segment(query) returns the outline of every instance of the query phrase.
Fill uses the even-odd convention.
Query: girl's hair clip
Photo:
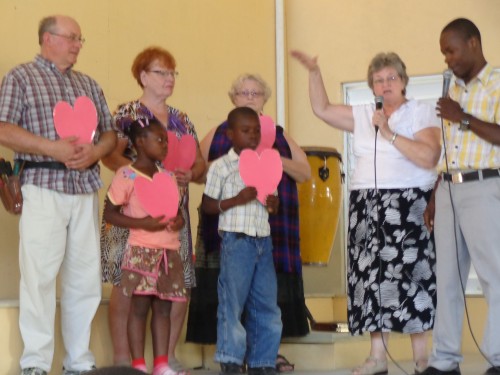
[[[146,117],[142,119],[137,119],[138,122],[142,128],[147,127],[145,126],[149,126],[149,119]]]

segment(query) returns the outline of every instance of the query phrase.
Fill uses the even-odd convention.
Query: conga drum
[[[342,196],[342,187],[341,156],[336,149],[323,147],[303,147],[310,165],[312,178],[307,182],[298,185],[300,232],[300,245],[302,262],[306,265],[326,266],[329,261],[339,221]]]

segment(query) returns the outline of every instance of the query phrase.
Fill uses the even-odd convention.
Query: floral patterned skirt
[[[184,284],[184,276],[182,262],[180,255],[178,251],[165,249],[155,249],[128,245],[125,252],[122,265],[122,274],[120,286],[123,292],[126,296],[137,295],[154,295],[161,299],[175,301],[187,301],[187,291]]]
[[[386,332],[419,333],[432,329],[434,321],[436,301],[435,252],[433,237],[424,225],[423,214],[433,187],[422,188],[393,189],[379,189],[377,194],[373,189],[351,191],[349,202],[348,251],[348,317],[349,329],[352,334],[380,331]]]
[[[116,286],[119,285],[122,276],[121,269],[124,254],[127,244],[129,233],[128,228],[116,227],[106,222],[103,217],[101,225],[100,243],[101,253],[101,262],[102,282],[107,283],[111,283]],[[180,237],[181,247],[179,252],[183,263],[184,275],[184,283],[187,289],[196,287],[191,240],[191,233],[189,223],[189,211],[182,205],[181,209],[184,219],[187,224],[180,230]]]

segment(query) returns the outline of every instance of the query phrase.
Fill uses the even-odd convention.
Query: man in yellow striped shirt
[[[476,269],[488,306],[488,312],[482,349],[488,359],[488,369],[485,374],[500,374],[500,346],[500,219],[500,90],[500,73],[495,71],[487,62],[483,54],[480,31],[470,20],[459,18],[449,23],[441,32],[440,47],[448,66],[453,72],[455,79],[446,97],[439,99],[437,106],[438,115],[443,119],[444,153],[440,166],[440,175],[435,188],[435,202],[430,203],[425,215],[426,225],[435,227],[437,292],[438,302],[433,337],[433,351],[429,361],[429,366],[421,375],[460,374],[462,327],[464,311],[464,290],[471,262]]]

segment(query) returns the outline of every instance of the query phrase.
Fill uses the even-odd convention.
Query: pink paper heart
[[[197,143],[192,135],[184,135],[179,139],[174,132],[167,131],[168,139],[168,151],[163,163],[166,170],[173,171],[178,168],[188,170],[192,167],[196,158]]]
[[[91,99],[85,96],[80,96],[75,101],[74,108],[68,103],[64,101],[60,101],[54,106],[53,115],[54,123],[56,131],[60,138],[65,138],[73,136],[78,136],[77,144],[87,144],[92,142],[98,122],[97,112],[94,104]]]
[[[147,213],[153,217],[164,216],[167,220],[176,216],[178,211],[179,201],[179,193],[177,185],[174,179],[169,173],[163,172],[159,172],[154,175],[152,180],[141,176],[137,176],[134,181],[134,187],[139,201]]]
[[[273,120],[270,116],[264,115],[260,115],[261,135],[261,140],[259,144],[256,149],[257,153],[260,154],[266,149],[270,149],[272,148],[276,138],[276,128],[275,124]]]
[[[266,199],[267,195],[273,194],[276,190],[282,176],[283,170],[282,162],[278,151],[273,149],[266,149],[259,155],[255,150],[245,149],[240,154],[239,167],[240,175],[246,186],[252,186],[257,188],[257,198],[264,206],[266,203]]]

